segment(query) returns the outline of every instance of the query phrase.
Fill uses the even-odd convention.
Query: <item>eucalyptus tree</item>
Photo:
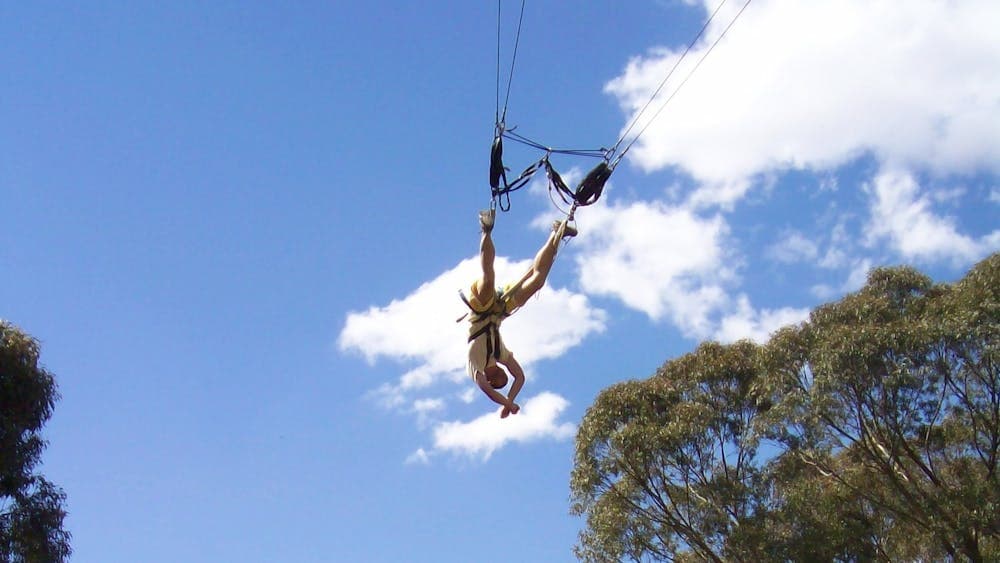
[[[39,345],[36,341],[5,321],[0,320],[0,561],[15,562],[55,562],[67,560],[71,552],[70,535],[63,527],[66,495],[62,490],[35,472],[46,444],[40,434],[42,426],[51,417],[58,393],[53,375],[39,365]]]
[[[771,415],[774,434],[796,458],[868,513],[889,524],[877,547],[886,559],[967,559],[976,562],[1000,558],[1000,484],[997,473],[1000,435],[1000,255],[993,255],[974,267],[963,279],[952,285],[934,285],[929,278],[910,268],[875,269],[862,290],[814,311],[804,326],[780,332],[768,344],[766,387],[777,406]]]
[[[587,517],[576,553],[583,560],[757,561],[1000,560],[1000,487],[996,470],[1000,451],[1000,379],[998,363],[1000,324],[1000,255],[992,255],[954,284],[939,284],[907,267],[874,269],[862,290],[814,310],[807,322],[780,330],[766,345],[704,343],[691,353],[667,362],[649,379],[623,382],[602,391],[580,425],[571,486],[574,512]]]
[[[675,559],[685,556],[712,561],[757,561],[763,529],[760,508],[768,504],[769,493],[758,453],[760,438],[755,421],[769,406],[758,399],[753,383],[761,376],[758,347],[748,341],[729,346],[706,342],[692,353],[665,364],[648,380],[622,382],[602,392],[583,420],[578,433],[576,462],[572,479],[576,514],[587,514],[587,525],[576,553],[581,559],[598,561]]]

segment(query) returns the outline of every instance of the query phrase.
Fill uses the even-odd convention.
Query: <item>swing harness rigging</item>
[[[491,209],[498,207],[503,211],[510,211],[510,194],[526,185],[538,170],[545,169],[550,195],[554,191],[565,204],[570,206],[566,221],[573,221],[576,209],[596,203],[602,194],[606,183],[618,164],[632,146],[658,116],[722,39],[747,7],[751,0],[747,0],[670,95],[665,99],[657,110],[622,149],[624,142],[682,62],[700,39],[727,0],[721,1],[645,104],[636,114],[616,143],[610,148],[588,149],[557,149],[532,140],[515,132],[516,127],[507,128],[506,116],[524,15],[525,0],[522,0],[502,111],[500,104],[501,0],[497,2],[497,98],[494,136],[490,152],[489,182],[491,189]],[[601,162],[591,169],[574,190],[568,186],[550,162],[551,154],[601,158]],[[528,166],[515,178],[509,179],[507,174],[510,170],[503,162],[503,142],[504,138],[545,152],[542,157]]]
[[[747,0],[677,86],[627,144],[622,145],[682,62],[704,34],[727,0],[721,1],[645,104],[636,114],[612,148],[586,149],[558,149],[537,142],[515,132],[516,127],[506,127],[506,117],[524,14],[525,0],[522,0],[513,52],[502,110],[500,104],[500,44],[501,30],[500,5],[503,0],[498,0],[497,21],[497,98],[494,137],[491,145],[489,179],[491,190],[491,210],[497,207],[506,212],[510,209],[510,194],[526,185],[538,170],[545,169],[550,193],[555,192],[570,208],[567,214],[567,222],[572,222],[577,208],[594,204],[598,201],[610,176],[632,146],[658,116],[722,39],[752,1]],[[487,335],[487,356],[497,359],[501,351],[498,330],[499,322],[514,312],[509,307],[508,299],[527,278],[523,278],[504,291],[498,291],[493,300],[481,308],[474,307],[460,290],[459,294],[470,310],[457,321],[470,317],[473,325],[482,324],[474,329],[468,341]],[[600,158],[601,162],[591,169],[573,190],[568,186],[549,161],[552,154]],[[509,179],[507,174],[510,170],[503,162],[503,139],[514,141],[545,152],[542,157],[528,166],[515,178]]]

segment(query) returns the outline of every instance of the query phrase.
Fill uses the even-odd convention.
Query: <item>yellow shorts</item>
[[[476,283],[474,282],[470,285],[469,304],[475,313],[483,313],[493,307],[497,295],[500,295],[504,303],[504,313],[509,315],[513,312],[511,295],[509,294],[512,284],[508,284],[501,288],[496,289],[493,297],[485,303],[480,303],[476,296],[475,287]]]

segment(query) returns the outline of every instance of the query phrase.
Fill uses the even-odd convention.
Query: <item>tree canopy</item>
[[[0,561],[17,562],[56,562],[68,559],[71,552],[69,533],[63,529],[65,492],[34,472],[46,444],[39,432],[51,415],[59,395],[53,375],[39,365],[39,345],[36,341],[5,321],[0,320]]]
[[[574,512],[587,518],[575,552],[583,560],[755,561],[770,560],[885,561],[1000,560],[1000,487],[996,470],[1000,453],[1000,254],[993,254],[953,284],[936,284],[911,267],[873,269],[863,289],[814,310],[806,323],[780,330],[764,345],[743,341],[727,345],[705,342],[693,352],[665,363],[647,380],[627,381],[603,390],[587,413],[578,432],[571,486]]]

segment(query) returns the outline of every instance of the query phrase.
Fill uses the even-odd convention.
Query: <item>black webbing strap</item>
[[[471,322],[478,322],[485,317],[495,314],[499,314],[502,318],[506,318],[511,314],[506,311],[507,304],[504,300],[504,294],[498,290],[494,302],[489,308],[484,311],[478,311],[473,307],[468,299],[465,295],[463,290],[458,290],[460,298],[472,313],[465,313],[455,321],[459,322],[472,315]],[[493,311],[498,303],[502,310],[498,313]]]
[[[487,358],[491,357],[495,360],[499,360],[501,351],[499,331],[496,322],[490,322],[468,337],[468,342],[472,342],[485,334],[487,337]]]
[[[526,185],[537,170],[548,160],[546,156],[527,167],[515,180],[509,181],[507,177],[508,168],[503,165],[503,149],[502,136],[498,133],[491,147],[490,168],[490,183],[493,201],[498,202],[501,211],[510,211],[510,193],[519,189]]]
[[[472,305],[462,290],[458,290],[460,298],[470,310],[473,317],[470,322],[478,322],[486,315],[490,314],[489,310],[481,312],[477,311]],[[456,322],[460,322],[470,315],[469,311],[457,319]]]
[[[487,358],[493,357],[495,360],[499,360],[501,351],[499,327],[497,321],[490,321],[481,328],[468,337],[468,342],[472,342],[485,334],[487,338]],[[460,289],[459,293],[462,300],[469,308],[473,315],[471,322],[478,322],[484,318],[496,314],[492,310],[499,304],[504,311],[506,308],[501,296],[498,295],[490,308],[483,312],[479,312],[474,308]],[[459,321],[465,318],[465,314],[462,318],[458,319]],[[507,314],[500,314],[503,318]]]
[[[506,173],[506,169],[503,164],[502,158],[503,152],[502,139],[501,135],[497,135],[491,147],[490,174],[489,182],[492,189],[495,193],[499,187],[501,178],[507,186]]]
[[[574,199],[574,192],[570,190],[562,178],[560,174],[556,171],[547,159],[544,164],[545,165],[546,173],[549,183],[550,189],[555,189],[560,198],[568,205],[572,203]]]
[[[575,202],[580,206],[585,206],[595,203],[600,197],[603,191],[605,184],[609,178],[613,170],[607,161],[602,161],[588,173],[578,186],[574,198]]]
[[[603,192],[604,187],[614,169],[604,160],[587,174],[577,187],[575,191],[570,189],[560,175],[546,159],[544,163],[550,187],[555,190],[566,205],[583,206],[591,205],[596,202]]]
[[[609,153],[606,149],[584,150],[560,150],[549,148],[516,134],[511,130],[505,130],[502,124],[497,124],[497,131],[491,147],[489,180],[494,204],[498,201],[502,211],[510,211],[510,193],[524,186],[539,168],[544,166],[551,189],[555,189],[564,203],[568,205],[585,206],[595,203],[601,195],[605,184],[614,169],[614,165],[608,163]],[[589,172],[577,187],[575,191],[570,189],[550,163],[549,156],[553,153],[562,153],[586,156],[604,156],[605,159]],[[507,177],[508,168],[503,164],[503,139],[504,135],[517,141],[547,151],[544,157],[529,166],[513,181],[509,181]]]

